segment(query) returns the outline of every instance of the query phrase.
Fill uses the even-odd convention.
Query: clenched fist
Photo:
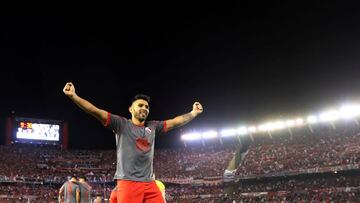
[[[74,86],[71,82],[67,82],[64,88],[63,89],[64,94],[69,97],[73,97],[75,94],[75,88]]]
[[[195,102],[193,105],[192,115],[193,113],[196,117],[199,113],[200,115],[203,111],[203,108],[201,104],[199,102]]]

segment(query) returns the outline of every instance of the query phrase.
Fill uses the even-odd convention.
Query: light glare
[[[199,133],[188,133],[190,134],[185,134],[181,136],[181,139],[184,140],[196,140],[201,139],[201,134]]]

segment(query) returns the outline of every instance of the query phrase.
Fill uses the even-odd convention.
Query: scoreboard
[[[30,118],[20,118],[18,117],[14,119],[14,138],[15,142],[27,142],[38,141],[43,142],[41,141],[59,142],[60,140],[61,134],[60,136],[61,121],[53,120],[38,119]]]

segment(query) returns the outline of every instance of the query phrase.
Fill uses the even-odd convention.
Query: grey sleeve
[[[155,126],[156,134],[157,135],[161,134],[165,132],[166,132],[166,122],[164,121],[151,121],[151,124]]]
[[[108,117],[105,126],[106,127],[112,130],[114,133],[119,134],[123,131],[123,127],[124,127],[127,120],[127,119],[121,116],[116,115],[114,114],[108,113]]]

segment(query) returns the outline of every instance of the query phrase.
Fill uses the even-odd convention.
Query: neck
[[[137,119],[133,117],[132,118],[131,120],[134,125],[140,126],[144,126],[145,122],[146,121],[142,121],[142,122]]]

